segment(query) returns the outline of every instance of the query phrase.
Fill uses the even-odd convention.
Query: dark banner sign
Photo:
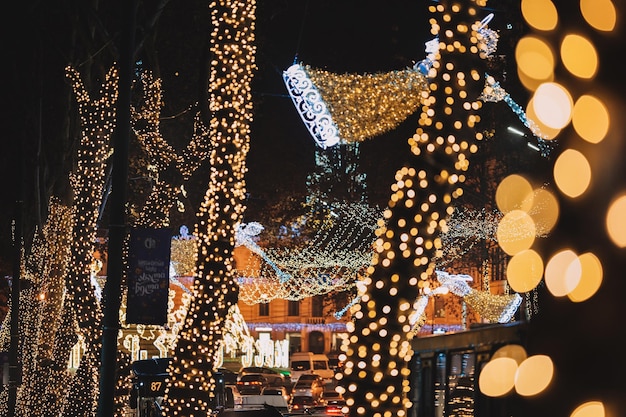
[[[129,250],[128,293],[127,298],[126,323],[163,325],[167,323],[171,237],[171,229],[160,229],[139,228],[131,230]]]

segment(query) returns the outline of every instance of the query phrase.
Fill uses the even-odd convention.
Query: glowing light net
[[[252,223],[238,225],[236,237],[237,265],[236,275],[240,286],[239,300],[250,305],[269,302],[275,299],[297,300],[334,291],[343,291],[354,287],[360,278],[364,277],[374,254],[373,246],[376,238],[376,229],[380,226],[381,212],[363,203],[339,203],[333,212],[337,215],[330,227],[318,230],[314,237],[303,247],[293,248],[261,248],[256,243],[264,230],[262,224]],[[496,231],[502,215],[499,211],[456,209],[447,221],[447,232],[442,234],[443,246],[440,257],[435,260],[440,268],[464,256],[477,242],[496,239]]]

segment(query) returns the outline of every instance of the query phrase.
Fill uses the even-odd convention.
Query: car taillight
[[[326,412],[327,414],[340,415],[342,414],[341,407],[335,406],[327,406],[326,408]]]

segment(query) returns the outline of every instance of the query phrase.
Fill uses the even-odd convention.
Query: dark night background
[[[626,255],[609,241],[604,230],[604,217],[609,201],[625,189],[625,141],[623,135],[623,97],[626,92],[621,61],[625,51],[623,19],[624,1],[614,1],[618,10],[618,29],[610,35],[595,34],[581,19],[575,1],[554,1],[564,21],[562,28],[574,28],[592,38],[600,53],[600,72],[593,83],[587,84],[565,77],[563,81],[574,94],[594,93],[609,98],[613,126],[607,138],[589,153],[595,177],[591,190],[576,201],[561,197],[562,211],[558,229],[540,245],[545,257],[567,246],[580,253],[592,251],[600,258],[605,269],[603,286],[591,300],[577,304],[541,293],[540,310],[531,323],[528,354],[548,354],[556,364],[556,376],[549,390],[525,404],[525,416],[566,416],[581,402],[597,399],[605,402],[608,417],[617,417],[626,413],[624,343],[624,295],[626,291]],[[100,5],[96,17],[89,7],[98,2],[59,0],[46,2],[27,1],[16,4],[14,13],[2,13],[2,106],[0,167],[3,189],[0,207],[0,274],[13,275],[11,222],[18,200],[23,200],[24,233],[27,244],[35,228],[44,218],[48,195],[67,196],[67,173],[71,170],[78,129],[72,118],[77,109],[62,69],[70,63],[85,71],[93,84],[116,58],[115,44],[120,20],[118,2]],[[254,83],[255,114],[248,164],[247,184],[250,198],[246,221],[261,219],[265,207],[287,198],[304,198],[306,176],[313,167],[314,143],[295,111],[282,82],[281,72],[296,60],[334,72],[379,72],[408,67],[425,56],[424,42],[430,39],[426,1],[318,0],[259,0],[257,23],[258,67]],[[138,17],[139,38],[145,40],[138,54],[145,66],[163,77],[165,106],[162,130],[165,138],[181,149],[191,137],[192,105],[201,96],[209,13],[206,1],[141,1]],[[371,202],[385,206],[392,177],[407,155],[406,139],[416,128],[415,114],[396,130],[366,142],[362,148],[362,167],[367,171]],[[526,31],[518,9],[519,1],[490,1],[495,17],[490,26],[500,30],[499,54],[503,55],[496,68],[504,87],[523,106],[528,94],[518,83],[513,60],[513,45]],[[502,132],[471,162],[479,175],[481,163],[490,157],[497,158],[502,174],[522,173],[541,183],[550,181],[549,161]],[[485,124],[501,131],[508,124],[521,124],[504,103],[487,104]],[[187,212],[172,221],[189,225],[204,193],[204,170],[194,176]],[[570,127],[560,135],[558,152],[570,145],[587,152],[592,146],[581,144]],[[479,207],[494,198],[478,186],[468,192],[468,202]],[[153,15],[165,4],[155,26],[145,17]],[[559,34],[547,36],[555,44]],[[557,68],[557,78],[565,72]]]

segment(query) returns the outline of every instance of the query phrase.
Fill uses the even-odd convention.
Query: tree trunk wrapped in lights
[[[222,339],[223,325],[230,307],[237,302],[237,286],[233,279],[233,261],[232,254],[235,244],[235,225],[243,219],[245,192],[245,159],[249,150],[250,126],[252,119],[251,80],[255,68],[254,25],[256,6],[254,1],[221,0],[210,4],[212,20],[211,47],[212,62],[209,80],[209,98],[211,153],[209,158],[211,169],[209,183],[202,206],[199,211],[196,234],[199,238],[198,257],[198,269],[194,286],[194,295],[183,330],[180,334],[173,362],[170,368],[170,377],[164,401],[164,407],[168,416],[196,417],[209,415],[212,407],[209,401],[216,385],[211,375]]]
[[[409,397],[409,362],[412,356],[410,316],[420,288],[435,272],[435,260],[442,247],[440,235],[446,228],[446,219],[452,212],[452,201],[462,195],[461,184],[468,166],[468,156],[477,151],[477,142],[483,137],[478,130],[480,103],[479,97],[484,85],[484,42],[477,31],[480,23],[476,1],[467,0],[457,3],[442,1],[429,7],[431,14],[432,34],[438,37],[438,51],[430,73],[430,95],[423,100],[419,127],[409,142],[415,163],[399,170],[391,187],[392,195],[384,215],[387,226],[378,230],[374,259],[367,276],[360,284],[361,301],[353,307],[354,324],[350,329],[349,343],[344,346],[347,358],[340,382],[353,415],[378,417],[407,416],[411,403]]]

